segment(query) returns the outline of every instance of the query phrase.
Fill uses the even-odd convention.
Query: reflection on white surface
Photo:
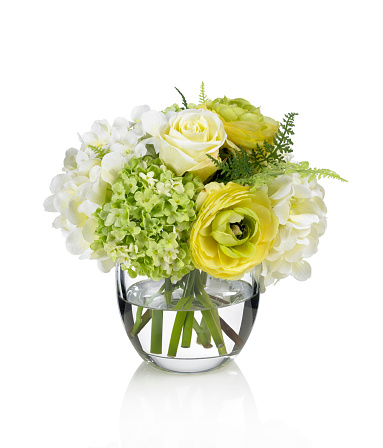
[[[142,363],[132,378],[126,392],[120,414],[121,448],[202,448],[209,447],[254,448],[307,448],[312,445],[295,430],[277,421],[262,422],[259,418],[253,394],[245,378],[237,365],[233,363],[219,371],[196,375],[169,374]]]
[[[113,442],[109,444],[105,447],[106,446],[102,447],[102,448],[120,448],[120,444],[119,446],[118,442]],[[90,447],[93,448],[101,448],[101,447]]]

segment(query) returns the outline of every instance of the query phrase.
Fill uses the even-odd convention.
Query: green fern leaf
[[[88,147],[92,149],[92,150],[95,154],[97,157],[102,159],[110,150],[109,149],[105,149],[101,148],[91,145],[87,145]]]
[[[208,99],[205,92],[205,86],[203,80],[200,89],[200,91],[199,100],[201,104],[206,102]]]

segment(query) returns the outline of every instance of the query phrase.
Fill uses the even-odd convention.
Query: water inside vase
[[[209,277],[205,290],[209,295],[216,307],[214,312],[218,314],[225,346],[224,356],[218,349],[212,337],[202,341],[194,330],[188,346],[182,346],[182,334],[176,352],[169,356],[169,348],[177,312],[172,309],[176,304],[182,295],[183,289],[177,289],[173,291],[171,305],[167,304],[161,289],[162,283],[146,279],[138,282],[129,287],[125,287],[124,281],[118,285],[119,292],[118,296],[120,311],[126,331],[134,347],[143,358],[167,370],[182,371],[197,371],[210,370],[218,365],[217,358],[233,359],[241,350],[248,339],[255,320],[259,301],[259,292],[246,281],[226,281]],[[152,348],[153,337],[151,316],[153,312],[160,312],[162,316],[162,329],[155,352]],[[206,311],[198,300],[194,300],[191,308],[194,326],[202,328]],[[138,315],[140,315],[141,325],[139,332],[133,335],[133,329]],[[196,359],[207,367],[195,364]],[[186,315],[187,311],[180,311]],[[188,363],[193,360],[193,365]]]

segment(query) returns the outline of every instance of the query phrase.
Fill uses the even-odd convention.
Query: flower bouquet
[[[183,372],[207,371],[225,364],[239,353],[250,334],[256,315],[260,292],[290,275],[301,281],[310,277],[311,269],[307,259],[316,252],[319,239],[326,229],[326,209],[323,189],[316,181],[322,177],[342,178],[331,170],[310,168],[308,162],[297,162],[292,159],[292,141],[295,113],[286,114],[281,123],[261,114],[260,108],[241,98],[231,99],[226,97],[209,100],[202,82],[199,104],[188,103],[180,91],[183,105],[174,104],[160,112],[145,106],[134,107],[130,120],[117,117],[112,126],[105,120],[96,121],[90,131],[80,136],[81,147],[67,149],[62,173],[52,179],[51,194],[44,203],[46,210],[59,213],[52,226],[61,229],[66,239],[66,247],[71,254],[96,260],[101,271],[107,272],[116,266],[117,291],[121,313],[126,330],[135,348],[144,359],[164,369]]]

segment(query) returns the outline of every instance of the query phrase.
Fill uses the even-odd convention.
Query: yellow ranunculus
[[[235,149],[239,146],[245,149],[256,149],[258,145],[262,147],[265,140],[269,143],[273,143],[273,138],[279,127],[279,123],[271,118],[261,115],[260,108],[252,105],[246,100],[241,98],[231,99],[225,97],[223,98],[218,98],[212,101],[210,100],[199,106],[203,109],[211,110],[217,114],[222,119],[227,136],[227,143],[229,147]]]
[[[250,271],[267,257],[277,233],[279,224],[278,218],[272,210],[270,200],[265,192],[260,191],[250,192],[249,188],[230,182],[225,186],[215,183],[214,188],[203,203],[192,229],[190,239],[190,247],[194,265],[198,268],[217,278],[232,280],[240,279],[245,273]]]
[[[205,110],[188,109],[174,114],[169,120],[169,124],[160,131],[160,135],[161,143],[159,156],[166,166],[180,176],[187,171],[199,176],[204,181],[216,171],[217,169],[213,162],[207,157],[207,154],[214,158],[218,158],[218,152],[225,142],[226,138],[226,134],[222,122],[215,113]]]

